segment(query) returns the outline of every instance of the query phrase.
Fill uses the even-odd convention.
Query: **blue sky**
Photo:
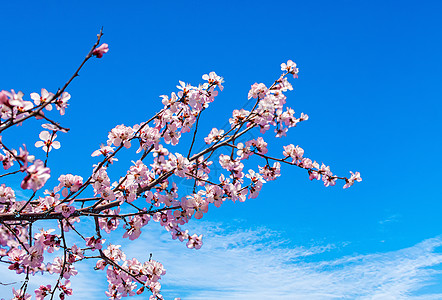
[[[110,50],[102,59],[89,62],[67,91],[73,96],[65,117],[57,119],[72,132],[58,137],[63,148],[51,154],[50,162],[62,166],[58,172],[88,176],[95,160],[89,156],[107,137],[107,132],[118,124],[133,125],[147,119],[161,107],[159,95],[172,93],[179,80],[198,85],[203,74],[214,71],[225,78],[225,88],[202,120],[201,140],[211,129],[225,124],[233,109],[247,105],[247,92],[254,82],[269,84],[279,76],[281,63],[293,59],[300,68],[299,78],[294,83],[294,91],[288,94],[288,103],[297,113],[306,112],[311,118],[291,131],[283,140],[268,139],[275,154],[289,142],[304,147],[307,156],[331,166],[337,174],[347,175],[349,171],[360,171],[364,181],[345,191],[341,186],[326,188],[319,182],[310,182],[305,173],[296,168],[283,167],[281,178],[265,185],[259,198],[240,203],[229,203],[218,209],[211,207],[202,224],[191,223],[196,232],[207,232],[204,247],[214,250],[213,261],[209,250],[191,251],[178,242],[155,241],[154,233],[164,238],[154,225],[143,240],[159,252],[168,272],[162,283],[167,295],[177,295],[183,280],[193,274],[186,260],[203,261],[209,272],[193,283],[182,299],[252,299],[254,294],[235,285],[229,286],[230,296],[218,294],[229,284],[240,278],[243,287],[255,282],[271,282],[270,290],[275,291],[282,288],[256,271],[242,274],[243,270],[258,268],[253,259],[242,262],[248,266],[235,269],[234,279],[219,278],[226,268],[217,257],[237,259],[245,255],[256,258],[257,265],[265,257],[274,259],[280,274],[291,274],[294,280],[273,299],[287,299],[307,297],[321,299],[367,297],[428,297],[442,293],[441,277],[433,271],[440,270],[441,194],[438,171],[442,166],[441,159],[442,58],[440,54],[442,25],[440,14],[442,4],[438,1],[308,1],[240,1],[207,2],[199,1],[133,1],[123,4],[120,0],[90,3],[83,1],[23,1],[2,3],[0,63],[2,72],[0,89],[22,90],[26,95],[44,88],[54,91],[69,78],[91,46],[100,28],[105,27],[103,41],[109,44]],[[42,151],[33,147],[40,130],[34,122],[12,133],[7,137],[18,144],[23,136],[27,137],[29,147],[38,155]],[[300,291],[301,287],[319,285],[325,278],[333,278],[321,295],[313,294],[315,289]],[[245,247],[227,248],[221,241],[229,238]],[[362,287],[359,292],[341,284],[342,279]],[[197,281],[212,275],[220,285]],[[122,172],[133,157],[114,166]],[[176,255],[186,261],[180,268],[172,257]],[[271,264],[264,261],[263,271],[270,272]],[[104,293],[100,292],[90,299],[105,299]],[[268,232],[263,241],[255,237],[263,232]],[[230,228],[226,231],[209,229],[213,227]],[[52,180],[59,178],[54,168]],[[403,272],[394,268],[399,265],[405,268]]]

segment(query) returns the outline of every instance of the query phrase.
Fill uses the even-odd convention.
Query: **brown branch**
[[[13,120],[7,125],[4,127],[0,128],[0,133],[12,126],[16,124],[21,123],[28,119],[37,115],[41,115],[40,112],[48,105],[56,102],[56,100],[65,90],[73,80],[75,78],[79,76],[79,72],[87,61],[91,58],[93,54],[92,54],[95,49],[99,44],[102,36],[103,34],[103,29],[101,29],[99,34],[97,36],[97,40],[81,64],[77,69],[70,79],[66,82],[62,88],[58,90],[51,100],[46,102],[42,105],[40,106],[36,106],[39,108],[24,118]]]
[[[15,174],[21,171],[19,170],[18,170],[4,174],[0,175],[0,178],[6,176]]]

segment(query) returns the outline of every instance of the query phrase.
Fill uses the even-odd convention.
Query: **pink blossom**
[[[299,69],[295,66],[298,66],[292,60],[288,60],[287,63],[282,63],[281,65],[281,69],[282,71],[286,71],[291,74],[293,74],[293,77],[296,78],[298,77],[297,73],[298,75]]]
[[[238,143],[237,146],[238,151],[237,152],[238,157],[242,160],[244,159],[248,159],[250,156],[254,154],[254,153],[251,148],[251,147],[246,145],[246,146],[242,143]]]
[[[210,144],[217,141],[221,139],[222,135],[224,134],[224,130],[219,130],[215,128],[213,128],[207,137],[204,138],[204,142],[205,140],[206,144]]]
[[[335,176],[323,175],[322,178],[323,181],[325,186],[327,187],[330,186],[334,186],[336,183],[337,177]]]
[[[259,172],[265,180],[270,181],[274,180],[278,177],[280,176],[280,164],[279,162],[275,162],[272,167],[271,168],[268,164],[264,166],[266,167],[260,167],[259,165]]]
[[[41,91],[41,96],[37,93],[31,93],[30,95],[32,100],[33,98],[35,105],[43,105],[47,102],[51,101],[53,98],[54,94],[47,91],[46,89],[42,88]],[[52,110],[52,106],[53,105],[49,104],[45,106],[46,111],[47,110],[50,111]]]
[[[21,104],[16,106],[17,118],[17,119],[21,119],[29,115],[30,114],[26,111],[32,110],[33,106],[32,102],[28,101],[22,101]],[[41,117],[37,116],[35,117],[38,119]],[[17,124],[20,125],[22,125],[22,123]]]
[[[14,165],[15,157],[17,155],[17,151],[13,149],[10,151],[3,149],[4,153],[4,155],[0,154],[0,161],[2,161],[3,166],[5,170],[9,169],[10,167]]]
[[[248,94],[248,99],[255,98],[260,97],[258,98],[263,98],[267,92],[268,89],[267,88],[263,83],[256,83],[252,85],[250,90]]]
[[[175,86],[182,91],[178,92],[178,97],[180,97],[180,98],[187,95],[192,88],[194,88],[189,84],[184,83],[186,82],[180,81],[179,82],[180,85]]]
[[[307,158],[303,157],[305,158],[301,158],[303,159],[297,163],[297,165],[306,169],[309,169],[313,167],[313,163],[311,159]]]
[[[43,152],[49,152],[53,149],[51,148],[58,149],[60,148],[60,142],[56,141],[54,141],[57,136],[54,132],[52,135],[47,131],[43,131],[39,134],[39,138],[43,141],[38,141],[35,143],[35,147],[42,147]]]
[[[321,176],[320,173],[314,170],[310,170],[308,171],[309,175],[309,179],[311,180],[315,179],[320,180]]]
[[[87,246],[92,248],[92,251],[97,250],[103,249],[102,248],[102,243],[103,245],[105,241],[104,239],[96,238],[93,236],[85,239],[86,243],[86,247]]]
[[[112,143],[113,144],[117,147],[118,147],[123,143],[124,147],[128,149],[128,148],[132,147],[131,146],[130,138],[133,136],[134,132],[132,128],[122,125],[117,125],[116,127],[112,129],[110,133],[108,135],[108,139],[107,144],[109,147]]]
[[[125,281],[123,285],[119,285],[118,289],[117,287],[118,292],[121,292],[123,298],[124,297],[131,296],[135,295],[135,291],[134,291],[137,287],[136,283],[131,281],[130,279]]]
[[[280,138],[281,137],[286,136],[286,134],[288,130],[289,129],[285,128],[279,127],[281,128],[278,128],[274,130],[276,134],[276,137]]]
[[[102,155],[106,157],[112,153],[114,152],[114,147],[108,146],[106,146],[102,144],[100,145],[100,149],[94,151],[91,155],[93,157],[97,156]],[[113,161],[118,161],[118,159],[113,157],[108,160],[112,165]]]
[[[297,146],[295,147],[294,145],[290,144],[291,145],[283,146],[284,150],[283,155],[286,157],[291,157],[293,162],[294,161],[301,160],[303,156],[304,152],[304,151],[301,147]]]
[[[299,119],[299,121],[307,121],[309,117],[308,116],[307,114],[301,113],[301,115]]]
[[[73,263],[77,260],[80,260],[84,258],[84,251],[81,249],[75,244],[71,247],[70,252],[71,252],[68,259],[69,263]]]
[[[223,193],[224,195],[222,188],[216,185],[211,185],[207,184],[205,187],[206,191],[206,200],[210,203],[215,203],[213,204],[217,207],[220,207],[224,200]]]
[[[94,55],[98,58],[101,58],[104,54],[108,52],[109,49],[108,44],[104,43],[98,47],[97,48],[93,50],[92,55]]]
[[[149,300],[152,299],[156,300],[157,299],[161,296],[159,293],[161,288],[161,284],[157,281],[158,282],[152,282],[149,284],[150,290],[151,290],[153,295],[149,297]]]
[[[150,261],[144,263],[142,267],[142,272],[151,276],[151,281],[153,282],[157,282],[161,277],[161,276],[166,274],[166,270],[162,264],[161,263],[154,260],[150,260]]]
[[[26,293],[20,289],[19,290],[15,290],[15,288],[12,288],[12,291],[14,296],[15,297],[10,300],[31,300],[32,296],[30,294]]]
[[[177,107],[178,106],[174,105],[178,99],[177,95],[173,92],[172,93],[170,99],[169,96],[165,95],[161,95],[160,97],[162,98],[162,103],[167,107],[165,108],[169,107],[172,113],[173,111],[173,113],[177,112]]]
[[[242,109],[240,110],[234,110],[232,114],[232,118],[229,119],[229,124],[230,122],[232,129],[235,125],[240,124],[246,119],[250,112],[246,110]]]
[[[63,291],[60,295],[60,299],[63,300],[65,299],[65,295],[71,296],[73,294],[73,290],[70,288],[71,284],[72,283],[68,280],[65,280],[65,283],[60,285],[61,290]]]
[[[164,140],[166,144],[168,144],[177,145],[181,136],[181,133],[177,130],[178,128],[176,124],[177,123],[170,123],[172,124],[168,125],[167,129],[164,135]]]
[[[110,218],[100,218],[98,219],[100,228],[104,230],[105,230],[106,233],[111,233],[109,232],[116,230],[118,227],[120,222],[118,217],[112,217]],[[118,216],[117,215],[120,213],[120,208],[118,208],[114,210],[108,210],[110,211],[106,214]]]
[[[60,131],[65,133],[69,131],[67,130],[62,128],[56,125],[49,123],[44,124],[40,125],[44,128],[49,130],[52,131],[57,132],[55,131]]]
[[[16,159],[23,164],[22,165],[20,169],[22,171],[23,171],[28,167],[28,163],[32,163],[34,161],[35,157],[36,156],[30,155],[29,156],[29,152],[27,150],[25,145],[22,145],[25,147],[21,148],[21,147],[19,148],[20,152],[20,154],[16,156]]]
[[[13,263],[22,263],[24,256],[28,254],[27,253],[24,249],[14,248],[12,248],[7,254],[9,261]]]
[[[114,192],[113,191],[110,187],[104,187],[101,191],[101,197],[106,200],[111,201],[115,200],[116,197]]]
[[[51,290],[51,285],[45,285],[47,286],[42,285],[37,289],[35,290],[36,298],[38,300],[42,300],[47,296],[50,294]]]
[[[42,263],[44,259],[43,254],[43,246],[40,244],[35,244],[35,245],[29,248],[28,250],[29,254],[26,254],[23,258],[22,264],[26,266],[35,267],[39,267]]]
[[[60,213],[66,218],[68,218],[71,214],[75,212],[76,209],[68,203],[63,203],[56,206],[55,211]]]
[[[276,81],[277,82],[273,88],[272,91],[274,93],[285,92],[293,90],[293,87],[286,77],[282,78],[281,78]]]
[[[8,101],[7,95],[3,92],[5,91],[0,91],[0,103],[1,105],[5,105],[9,102]]]
[[[188,241],[187,243],[187,247],[190,249],[194,248],[195,249],[200,249],[203,243],[202,242],[202,235],[197,236],[199,235],[193,234],[195,235],[190,236]]]
[[[11,90],[11,92],[5,91],[3,89],[2,94],[7,96],[9,98],[0,97],[0,104],[7,106],[12,109],[12,107],[23,106],[24,106],[22,97],[24,96],[23,92],[20,91],[17,93],[16,94],[14,90]]]
[[[126,230],[126,231],[123,236],[123,238],[125,238],[129,237],[130,240],[134,240],[138,238],[140,236],[141,232],[141,228],[147,224],[150,218],[151,217],[146,215],[144,216],[136,216],[130,217],[128,223],[127,221],[127,225],[123,225]]]
[[[1,184],[0,189],[0,203],[3,204],[12,204],[14,201],[15,203],[15,192],[10,187],[6,187],[6,185],[5,184]]]
[[[69,93],[65,92],[63,92],[60,98],[57,99],[55,103],[56,105],[57,110],[61,111],[60,112],[60,115],[64,115],[65,113],[65,109],[66,109],[68,105],[67,103],[69,99],[70,101],[71,96]]]
[[[78,191],[78,190],[83,184],[83,178],[80,176],[69,174],[65,174],[67,175],[61,175],[58,179],[60,183],[59,184],[59,185],[54,188],[54,192],[56,193],[61,190],[62,190],[62,196],[67,197],[69,193],[73,193]]]
[[[58,200],[60,195],[56,195],[55,197],[53,196],[47,196],[43,198],[40,197],[39,200],[39,205],[37,209],[38,211],[43,212],[47,211],[53,207],[58,203]]]
[[[63,278],[68,279],[72,276],[74,276],[78,274],[78,272],[74,267],[73,265],[67,262],[65,264],[64,260],[59,257],[55,257],[54,260],[55,261],[51,264],[47,264],[49,265],[49,273],[55,273],[59,274],[63,273]]]
[[[46,167],[44,167],[44,163],[40,160],[36,160],[35,163],[28,168],[26,169],[27,175],[24,179],[21,184],[22,189],[32,189],[34,192],[42,187],[43,187],[46,182],[50,177],[50,169]]]
[[[123,251],[120,250],[121,246],[122,245],[116,245],[110,244],[103,252],[107,257],[117,262],[121,260],[126,260],[126,256]]]
[[[204,197],[202,195],[202,190],[198,193],[187,196],[187,200],[183,201],[182,206],[183,208],[187,210],[188,214],[191,215],[195,212],[195,218],[200,220],[203,216],[203,214],[208,212],[208,203]]]
[[[246,147],[247,147],[253,151],[255,150],[260,154],[266,154],[268,151],[267,147],[267,143],[264,141],[262,137],[258,137],[256,140],[254,139],[246,142]]]
[[[333,175],[331,171],[330,172],[330,167],[323,164],[322,164],[320,169],[319,170],[322,175],[322,179],[326,187],[330,186],[334,186],[336,183],[337,177]]]
[[[351,175],[352,176],[348,179],[346,179],[346,183],[343,187],[344,189],[348,188],[353,185],[355,181],[360,182],[362,181],[362,179],[359,172],[356,172],[354,173],[350,171]]]
[[[217,85],[220,89],[222,92],[223,88],[222,83],[224,82],[223,78],[219,76],[214,72],[210,72],[209,75],[205,74],[202,77],[202,79],[207,80],[210,86],[211,85]]]

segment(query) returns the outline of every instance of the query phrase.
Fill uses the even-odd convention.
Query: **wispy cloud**
[[[334,259],[321,259],[337,253],[336,249],[343,246],[327,245],[311,245],[307,247],[293,247],[276,232],[264,228],[250,229],[242,229],[226,228],[215,223],[201,222],[194,226],[193,231],[205,233],[203,248],[197,251],[187,249],[183,243],[171,240],[168,233],[163,233],[158,226],[149,225],[142,237],[124,249],[129,257],[136,257],[140,260],[147,260],[152,252],[154,259],[163,263],[167,269],[167,273],[161,281],[166,299],[177,297],[194,300],[230,299],[273,299],[278,300],[311,299],[442,299],[442,294],[423,293],[421,289],[432,283],[439,272],[434,267],[442,263],[442,254],[437,251],[442,244],[442,238],[429,239],[411,247],[385,253],[346,256]],[[70,299],[105,299],[104,290],[107,286],[104,272],[93,271],[91,266],[81,265],[79,275],[72,280],[75,293]],[[7,273],[2,271],[0,279],[3,283]],[[44,283],[45,278],[39,277],[36,285]]]
[[[430,283],[437,271],[430,267],[442,264],[442,254],[437,252],[436,248],[442,245],[441,238],[428,239],[412,247],[386,253],[347,256],[331,260],[321,260],[321,256],[326,252],[333,252],[336,246],[332,245],[320,245],[305,247],[289,247],[278,233],[264,228],[253,230],[245,230],[223,229],[215,224],[201,223],[194,229],[198,232],[205,231],[205,244],[200,251],[188,251],[179,243],[169,243],[169,236],[164,236],[159,244],[148,243],[151,237],[147,236],[130,248],[130,253],[134,255],[147,248],[154,253],[154,258],[164,262],[168,270],[163,280],[164,291],[174,296],[181,294],[183,299],[285,299],[397,299],[418,297],[419,290]],[[425,299],[442,299],[442,294],[433,295],[426,294]]]
[[[381,225],[386,225],[384,224],[398,222],[400,217],[400,215],[398,214],[394,214],[392,215],[391,215],[384,219],[379,221],[378,223]]]

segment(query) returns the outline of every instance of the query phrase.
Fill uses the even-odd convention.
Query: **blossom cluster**
[[[74,293],[69,279],[79,273],[74,264],[81,260],[96,259],[95,269],[103,271],[109,284],[105,293],[109,299],[119,299],[149,291],[151,300],[162,299],[160,279],[166,274],[165,266],[151,258],[143,263],[134,258],[127,258],[121,246],[110,243],[113,232],[130,241],[138,239],[149,222],[157,222],[176,239],[184,242],[189,249],[201,249],[203,236],[184,228],[192,218],[202,219],[212,205],[218,208],[226,201],[242,202],[258,196],[264,184],[280,177],[283,164],[294,165],[305,170],[310,180],[322,180],[325,186],[334,186],[338,180],[343,180],[345,189],[362,180],[358,171],[347,178],[334,175],[326,165],[304,157],[304,148],[290,144],[283,148],[282,157],[270,156],[268,146],[263,135],[272,128],[277,137],[284,137],[289,128],[309,119],[305,113],[295,116],[294,110],[285,106],[287,101],[285,93],[294,89],[286,75],[297,77],[299,71],[294,61],[281,64],[282,75],[269,87],[262,83],[252,84],[247,98],[255,103],[252,110],[234,110],[229,120],[230,128],[214,128],[203,138],[197,135],[198,123],[201,116],[223,89],[224,80],[214,72],[201,76],[204,82],[196,86],[180,81],[176,92],[160,96],[163,108],[147,121],[131,126],[121,124],[110,130],[106,142],[90,154],[99,161],[92,166],[91,174],[87,177],[67,173],[59,175],[58,184],[37,195],[52,174],[47,162],[50,152],[61,148],[56,133],[69,131],[45,115],[55,107],[64,116],[70,95],[63,89],[54,94],[42,89],[40,94],[31,93],[32,102],[23,100],[24,93],[0,91],[1,132],[32,117],[47,120],[34,147],[41,147],[45,154],[44,158],[38,159],[29,153],[25,145],[17,150],[9,147],[0,139],[0,159],[5,170],[17,169],[6,174],[12,176],[17,173],[25,173],[20,188],[34,191],[28,201],[18,201],[15,190],[5,184],[0,184],[0,259],[8,262],[10,270],[28,277],[39,272],[59,275],[55,284],[42,285],[34,291],[37,300],[50,299],[56,292],[61,300]],[[123,175],[113,180],[107,171],[118,163],[117,155],[123,151],[130,151],[134,146],[137,157]],[[99,46],[100,36],[85,61],[93,57],[100,58],[110,50],[107,44]],[[175,152],[183,134],[193,132],[192,141],[186,153]],[[42,229],[36,233],[32,226],[37,221],[56,220],[60,229]],[[27,299],[31,297],[25,284],[19,289],[13,289],[14,299]],[[76,227],[75,223],[87,219],[93,220],[92,234]],[[69,246],[65,235],[76,236],[80,241]],[[50,262],[46,261],[46,253],[56,253],[55,258]],[[247,132],[256,133],[256,138],[244,140]],[[202,150],[195,152],[196,144],[203,145]],[[219,166],[221,174],[212,171]]]

